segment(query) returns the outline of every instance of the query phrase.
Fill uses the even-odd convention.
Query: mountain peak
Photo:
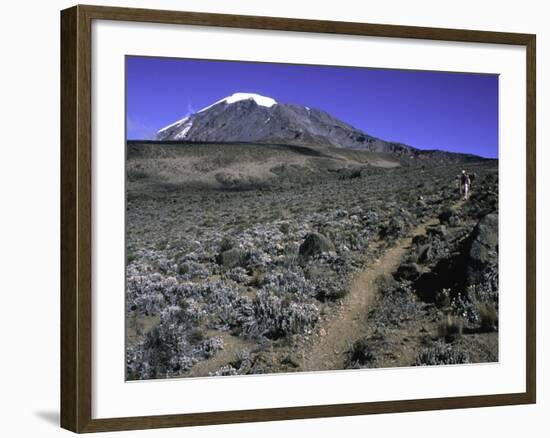
[[[236,93],[219,100],[208,106],[198,111],[198,113],[202,112],[218,104],[222,103],[231,104],[239,101],[248,100],[253,100],[257,105],[262,106],[269,108],[278,103],[273,99],[269,97],[263,96],[259,94],[253,93],[236,92]]]
[[[253,93],[237,92],[213,103],[197,112],[177,121],[158,131],[157,140],[196,142],[239,142],[274,143],[306,145],[323,145],[344,148],[362,149],[383,152],[406,152],[409,147],[375,138],[321,110],[294,104],[279,103],[272,98]]]

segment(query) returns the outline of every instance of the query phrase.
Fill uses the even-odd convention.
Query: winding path
[[[438,218],[432,218],[413,229],[408,237],[398,240],[393,246],[386,250],[380,258],[371,263],[362,271],[358,272],[352,280],[350,293],[343,301],[334,316],[322,323],[317,335],[313,337],[309,348],[306,347],[302,357],[302,371],[313,371],[343,369],[346,353],[350,348],[353,342],[360,338],[366,330],[368,310],[378,291],[376,280],[381,276],[389,275],[396,271],[410,246],[414,237],[425,234],[428,227],[439,223]]]
[[[321,322],[318,331],[303,343],[301,358],[297,358],[300,363],[299,371],[319,371],[344,369],[346,355],[354,342],[367,332],[367,320],[369,308],[378,293],[378,288],[376,281],[379,277],[393,274],[399,267],[403,258],[411,246],[414,237],[426,234],[427,228],[441,223],[438,218],[431,218],[411,230],[407,237],[397,240],[392,246],[385,250],[381,257],[367,264],[364,270],[356,273],[351,283],[350,292],[341,302],[338,308]],[[194,376],[203,376],[215,371],[235,357],[236,352],[250,346],[244,341],[225,334],[224,338],[225,348],[213,358],[195,365],[189,375]],[[465,201],[461,200],[453,204],[453,208],[460,208]],[[383,245],[381,240],[374,245]]]

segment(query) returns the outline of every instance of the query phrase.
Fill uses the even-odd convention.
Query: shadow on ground
[[[59,426],[60,422],[60,416],[58,411],[35,411],[35,416],[39,418],[45,422],[51,424],[49,425]]]

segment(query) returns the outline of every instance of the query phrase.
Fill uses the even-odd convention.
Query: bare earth
[[[440,222],[434,218],[420,225],[414,229],[409,237],[399,240],[396,245],[388,249],[383,255],[364,270],[358,273],[353,280],[350,293],[344,300],[338,312],[324,324],[320,331],[320,335],[317,342],[312,345],[309,351],[304,354],[303,363],[303,371],[309,371],[343,369],[346,354],[351,346],[352,341],[358,339],[366,330],[368,309],[376,295],[377,289],[375,282],[380,276],[389,275],[398,268],[403,257],[410,245],[414,236],[425,234],[427,227]]]

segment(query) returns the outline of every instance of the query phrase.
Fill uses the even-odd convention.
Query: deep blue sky
[[[237,92],[255,93],[271,97],[282,103],[293,103],[324,110],[371,135],[387,140],[402,142],[423,149],[439,149],[457,152],[465,152],[487,157],[498,157],[498,76],[473,74],[398,70],[296,65],[141,57],[127,57],[126,79],[127,135],[128,139],[151,139],[159,129],[222,98]]]

